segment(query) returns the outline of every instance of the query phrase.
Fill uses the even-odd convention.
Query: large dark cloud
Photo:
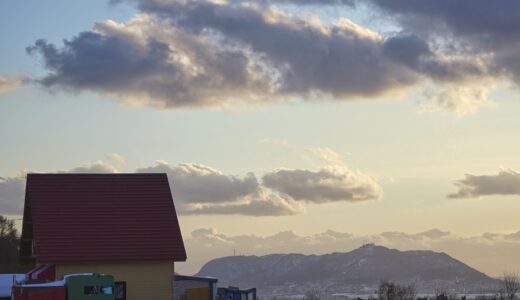
[[[520,82],[519,4],[513,0],[493,1],[478,0],[440,1],[372,0],[363,2],[352,0],[261,0],[197,1],[127,0],[141,12],[126,23],[107,21],[96,24],[93,30],[80,33],[59,46],[40,40],[28,48],[28,52],[41,55],[49,74],[35,81],[49,88],[79,91],[90,90],[117,96],[123,102],[142,103],[161,108],[224,106],[235,102],[260,103],[307,99],[346,100],[375,97],[417,86],[434,86],[434,93],[425,93],[431,105],[422,105],[420,111],[447,110],[464,115],[489,102],[488,95],[496,82]],[[382,35],[360,26],[345,18],[324,22],[316,18],[301,17],[283,10],[284,4],[295,6],[348,6],[352,8],[370,5],[400,27],[401,32]]]
[[[456,181],[455,184],[458,188],[458,192],[447,195],[451,198],[477,198],[481,196],[500,195],[520,195],[520,173],[513,170],[504,170],[495,175],[478,175],[466,174],[464,179]]]
[[[173,26],[198,34],[208,31],[216,33],[225,40],[250,49],[263,57],[266,64],[278,77],[278,86],[277,93],[298,95],[305,97],[314,91],[329,94],[338,99],[344,99],[354,96],[373,96],[394,89],[409,86],[418,80],[417,75],[406,67],[387,58],[381,51],[385,40],[380,36],[345,19],[331,25],[311,21],[288,15],[269,8],[250,5],[225,5],[202,1],[172,2],[156,1],[141,1],[140,6],[141,10],[169,20]]]
[[[371,2],[391,19],[396,21],[405,31],[415,33],[433,40],[441,41],[446,51],[454,52],[476,59],[484,57],[488,59],[488,67],[493,74],[507,76],[517,84],[520,84],[520,57],[519,53],[520,45],[520,2],[513,0],[487,1],[483,0],[466,0],[452,1],[448,0],[426,1],[384,0],[371,0]]]
[[[439,56],[427,43],[416,36],[406,35],[387,38],[345,19],[331,23],[290,15],[271,6],[240,2],[220,3],[205,1],[142,1],[137,4],[142,13],[124,24],[107,21],[97,24],[92,31],[82,32],[59,46],[40,40],[28,48],[29,53],[41,55],[49,73],[38,81],[44,86],[56,89],[89,90],[116,95],[124,101],[143,102],[160,107],[207,106],[225,105],[233,101],[258,102],[271,102],[298,98],[347,100],[363,97],[374,97],[413,86],[425,79],[440,81],[456,81],[484,71],[469,60]]]
[[[43,40],[38,40],[34,45],[27,48],[28,53],[41,55],[49,74],[37,81],[47,87],[74,90],[91,90],[116,95],[125,101],[147,102],[159,107],[171,107],[217,105],[237,97],[251,99],[250,95],[261,91],[269,91],[269,83],[245,54],[239,51],[219,48],[207,37],[198,37],[170,28],[165,24],[160,24],[145,16],[140,16],[125,24],[120,24],[110,21],[97,24],[94,31],[84,32],[69,40],[64,40],[64,45],[60,48]]]
[[[513,0],[501,0],[497,1],[477,0],[460,0],[456,1],[446,0],[424,1],[390,0],[369,0],[387,13],[392,17],[398,20],[408,30],[418,29],[432,32],[438,30],[444,26],[448,28],[456,35],[475,38],[483,42],[487,41],[489,46],[498,41],[509,44],[513,40],[518,40],[520,37],[520,22],[518,15],[520,12],[520,2]]]
[[[255,3],[260,4],[267,5],[286,4],[290,4],[302,6],[312,5],[317,6],[324,6],[322,5],[331,6],[342,6],[344,5],[354,7],[356,0],[256,0]],[[245,0],[231,0],[227,2],[238,3],[246,3],[251,1]]]
[[[29,53],[41,55],[49,74],[35,81],[49,88],[79,91],[88,90],[115,95],[123,101],[143,103],[162,108],[221,106],[236,102],[259,103],[306,99],[349,100],[363,98],[372,98],[411,87],[423,82],[432,82],[438,85],[451,85],[468,84],[494,74],[517,73],[520,67],[512,58],[516,57],[516,51],[502,51],[491,58],[478,52],[453,51],[423,38],[430,37],[417,30],[406,30],[393,36],[383,36],[344,18],[325,23],[317,18],[305,18],[285,12],[276,6],[281,4],[302,5],[347,5],[355,8],[355,2],[350,0],[336,0],[318,1],[313,0],[215,1],[189,1],[127,0],[136,6],[141,13],[125,23],[107,21],[97,24],[92,31],[83,32],[57,46],[41,39],[26,49]],[[372,1],[375,5],[406,25],[405,16],[425,13],[413,5],[401,12],[396,8],[405,3],[398,1],[384,2]],[[460,109],[460,102],[450,100],[447,106],[437,99],[432,102],[445,110],[468,111],[473,109]],[[484,101],[463,101],[463,107],[476,107]],[[439,13],[430,18],[441,19],[446,16]],[[435,11],[442,11],[444,6],[440,5]],[[442,91],[451,95],[458,93]],[[505,69],[497,65],[507,65]]]
[[[355,0],[262,0],[264,1],[271,4],[281,4],[288,3],[300,5],[343,5],[354,6],[355,4]]]
[[[427,42],[416,35],[404,34],[387,39],[384,45],[383,50],[386,55],[398,62],[438,82],[458,82],[480,77],[485,76],[488,71],[484,65],[474,58],[469,59],[459,58],[442,58],[433,52]]]

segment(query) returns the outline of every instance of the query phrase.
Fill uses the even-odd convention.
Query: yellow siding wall
[[[114,276],[115,281],[126,281],[127,300],[171,300],[173,296],[172,283],[174,275],[174,263],[169,261],[167,262],[120,263],[78,264],[56,264],[56,279],[61,279],[63,275],[78,273],[98,273]]]
[[[210,293],[209,288],[194,288],[192,289],[188,289],[186,292],[186,300],[207,300],[211,297],[209,297]]]

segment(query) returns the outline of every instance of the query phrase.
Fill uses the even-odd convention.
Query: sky
[[[294,252],[313,254],[350,251],[369,241],[403,250],[420,249],[443,251],[492,276],[520,269],[520,153],[519,129],[520,39],[520,3],[512,0],[407,1],[403,0],[219,0],[19,1],[3,0],[0,13],[0,214],[20,220],[27,172],[167,172],[188,253],[188,261],[178,265],[177,270],[193,275],[207,259],[236,253],[251,255]]]

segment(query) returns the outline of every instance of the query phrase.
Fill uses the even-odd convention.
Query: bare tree
[[[520,292],[520,278],[518,274],[516,273],[504,273],[504,275],[501,281],[501,285],[499,290],[499,294],[501,299],[510,300],[514,300],[517,293]]]
[[[378,289],[378,298],[381,300],[415,300],[417,295],[416,289],[414,285],[401,285],[395,284],[389,281],[382,281]]]
[[[304,300],[319,300],[321,297],[321,292],[315,289],[312,289],[307,291],[304,296]]]
[[[446,286],[442,285],[442,286],[437,287],[435,291],[435,299],[438,300],[454,300],[458,298],[454,292],[450,292],[448,288]]]
[[[407,285],[399,286],[398,284],[397,294],[398,300],[415,300],[417,296],[417,292],[415,286],[413,285]]]
[[[0,216],[0,239],[16,240],[17,238],[17,231],[13,220],[10,220],[5,217],[1,215]]]

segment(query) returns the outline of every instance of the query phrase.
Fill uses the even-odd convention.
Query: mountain
[[[484,274],[445,254],[431,251],[400,251],[370,244],[347,253],[335,253],[323,255],[275,254],[263,256],[234,256],[215,259],[210,261],[203,266],[197,276],[212,276],[218,278],[218,286],[238,286],[242,288],[257,287],[260,295],[266,296],[303,294],[310,290],[319,290],[323,293],[329,294],[338,293],[357,293],[368,294],[374,292],[381,280],[389,280],[402,284],[414,284],[419,292],[432,293],[440,289],[462,293],[474,292],[493,291],[498,284],[497,280],[491,278]]]

